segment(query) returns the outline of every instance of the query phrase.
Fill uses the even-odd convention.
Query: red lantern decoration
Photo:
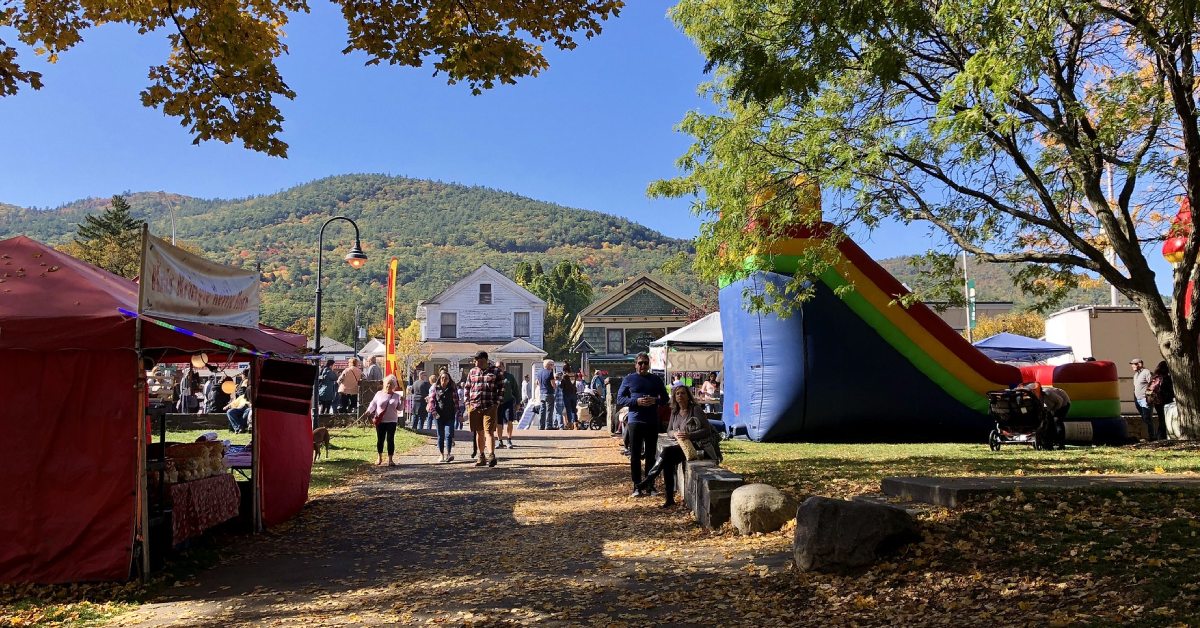
[[[1188,240],[1187,236],[1177,236],[1166,239],[1162,248],[1162,254],[1167,261],[1172,264],[1177,264],[1183,259],[1184,253]]]

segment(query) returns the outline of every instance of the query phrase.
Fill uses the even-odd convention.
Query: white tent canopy
[[[721,371],[723,366],[723,339],[719,312],[714,312],[688,325],[662,337],[650,344],[651,369],[662,371],[668,375],[675,372],[710,372]]]

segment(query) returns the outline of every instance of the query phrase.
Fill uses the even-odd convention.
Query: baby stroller
[[[1065,429],[1060,419],[1044,407],[1038,387],[1028,388],[1023,386],[1012,389],[988,392],[990,414],[995,421],[995,427],[988,436],[989,447],[994,451],[999,451],[1002,445],[1011,444],[1032,445],[1035,450],[1065,449]]]
[[[605,405],[600,395],[590,390],[581,394],[578,399],[579,419],[578,425],[579,429],[594,429],[599,430],[606,426],[606,410]]]

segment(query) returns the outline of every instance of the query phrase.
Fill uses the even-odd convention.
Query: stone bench
[[[744,483],[742,476],[719,466],[712,460],[695,460],[678,465],[676,484],[686,506],[693,514],[698,522],[707,529],[717,529],[730,519],[730,503],[732,492]]]

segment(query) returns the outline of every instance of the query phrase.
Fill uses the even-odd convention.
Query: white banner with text
[[[260,279],[257,272],[218,264],[147,234],[141,278],[141,311],[145,314],[195,322],[254,328],[258,327]]]

